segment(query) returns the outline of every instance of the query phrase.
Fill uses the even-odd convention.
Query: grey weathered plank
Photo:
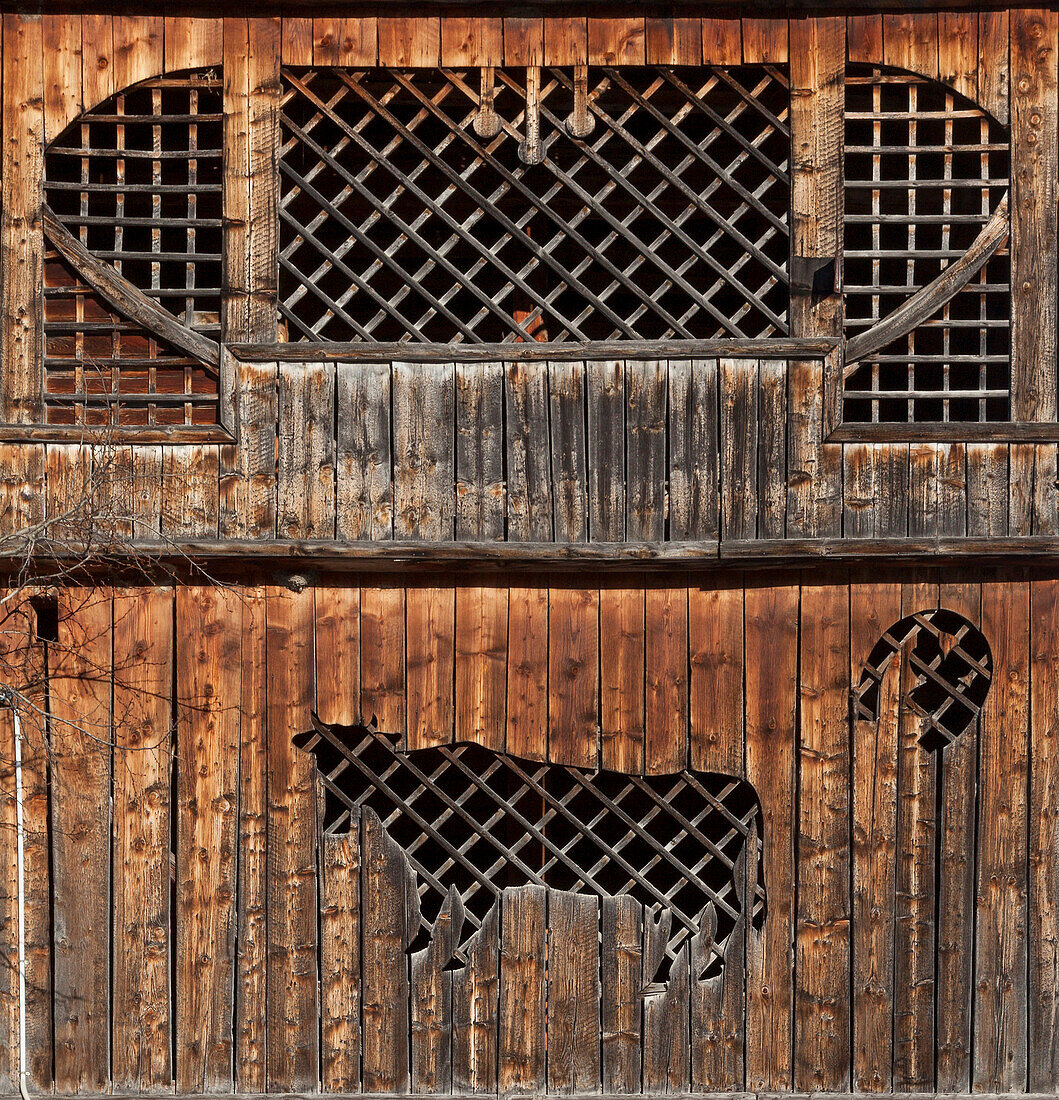
[[[361,828],[358,814],[346,833],[321,837],[321,909],[320,932],[321,972],[321,1056],[323,1089],[330,1092],[354,1093],[360,1089],[361,1017]]]
[[[690,1083],[689,953],[686,945],[672,964],[669,979],[663,991],[646,993],[643,1000],[643,1087],[645,1092],[681,1094],[688,1091]],[[648,982],[664,949],[669,929],[668,913],[647,911],[644,915],[644,983]]]
[[[1005,444],[987,443],[968,443],[966,449],[967,504],[967,535],[973,537],[995,537],[1008,534],[1008,474],[1009,448]]]
[[[337,364],[336,395],[336,534],[339,539],[370,540],[391,539],[393,535],[393,477],[391,435],[391,371],[388,363],[347,363]]]
[[[723,359],[720,364],[721,411],[720,418],[720,506],[722,539],[751,539],[757,536],[758,470],[758,365],[756,361],[739,361]]]
[[[549,1092],[576,1094],[598,1091],[600,1084],[600,991],[599,968],[599,900],[594,896],[554,890],[549,893],[548,918],[549,956],[547,994],[547,1079]]]
[[[276,429],[278,410],[278,371],[276,362],[254,363],[238,362],[230,369],[233,390],[230,400],[238,411],[240,436],[238,444],[226,444],[219,448],[219,530],[222,538],[271,538],[276,536]]]
[[[602,1088],[607,1093],[634,1093],[641,1089],[641,1010],[643,913],[641,904],[627,894],[601,899],[601,994]]]
[[[787,506],[787,370],[786,363],[761,359],[758,370],[758,430],[757,453],[758,470],[757,533],[760,538],[783,538],[785,533]]]
[[[546,936],[545,889],[536,885],[507,890],[502,894],[500,992],[498,1035],[498,1089],[500,1096],[541,1092],[545,1086],[545,945]]]
[[[335,526],[335,456],[334,431],[335,371],[330,364],[300,365],[280,364],[279,375],[277,477],[277,529],[280,537],[293,538],[333,537]]]
[[[486,541],[504,538],[503,409],[503,364],[497,363],[457,363],[455,379],[456,481],[456,538]]]
[[[554,362],[549,364],[549,382],[551,469],[555,537],[557,542],[582,542],[587,540],[587,466],[585,422],[585,365],[581,363]]]
[[[587,464],[589,481],[589,537],[591,541],[624,541],[626,536],[625,515],[626,492],[625,415],[625,366],[621,360],[586,363],[588,442]]]
[[[411,955],[411,975],[410,990],[411,1090],[416,1093],[442,1093],[452,1091],[453,975],[448,966],[459,939],[464,919],[462,898],[455,890],[451,890],[445,901],[432,929],[429,945]]]
[[[626,438],[627,460],[626,509],[626,537],[631,541],[661,541],[665,531],[666,428],[667,368],[666,362],[630,362],[625,363],[626,381]]]
[[[454,507],[454,368],[452,364],[431,364],[395,362],[393,366],[394,501],[394,537],[431,541],[452,539]]]
[[[513,541],[550,541],[552,537],[552,491],[549,440],[542,427],[548,421],[548,369],[545,363],[508,363],[505,368],[506,437],[508,538]]]
[[[497,1076],[499,984],[499,926],[500,904],[496,903],[490,911],[479,930],[466,947],[467,965],[453,972],[452,1011],[453,1026],[452,1047],[452,1086],[454,1091],[478,1094],[495,1094],[497,1090]]]
[[[669,360],[669,537],[674,540],[691,539],[717,539],[719,528],[718,471],[718,365],[716,360]]]

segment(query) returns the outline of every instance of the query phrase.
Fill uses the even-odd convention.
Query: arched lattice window
[[[1009,263],[1006,248],[1006,198],[1009,181],[1009,140],[1004,128],[979,107],[942,84],[904,72],[855,65],[847,72],[845,130],[845,326],[847,358],[843,418],[847,422],[980,422],[1008,420],[1010,413],[1010,323]],[[920,309],[911,325],[893,323],[916,297],[928,303],[931,288],[944,290],[935,307]]]

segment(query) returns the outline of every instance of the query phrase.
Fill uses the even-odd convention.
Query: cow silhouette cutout
[[[441,928],[452,949],[447,968],[463,965],[468,942],[506,889],[531,884],[601,897],[630,895],[643,905],[645,923],[652,921],[653,938],[666,943],[652,975],[645,975],[644,993],[662,990],[673,962],[691,945],[698,980],[721,974],[727,945],[747,910],[755,928],[766,918],[766,898],[761,852],[763,833],[761,806],[752,785],[739,777],[687,769],[666,775],[638,775],[544,763],[465,741],[428,748],[402,749],[399,737],[379,731],[373,721],[349,726],[328,726],[312,715],[313,728],[293,737],[295,746],[313,755],[323,793],[324,831],[332,834],[355,823],[362,812],[376,814],[417,875],[421,929],[406,947],[410,953],[424,948]]]

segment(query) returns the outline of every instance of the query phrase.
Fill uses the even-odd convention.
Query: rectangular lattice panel
[[[221,80],[212,72],[159,77],[128,88],[77,119],[49,147],[46,154],[45,197],[61,223],[98,259],[104,261],[188,327],[216,339],[220,333],[223,125]],[[217,370],[190,359],[143,328],[122,318],[54,253],[45,262],[45,406],[49,423],[134,426],[191,426],[215,424],[218,419]]]
[[[736,69],[590,69],[588,97],[595,124],[589,137],[576,141],[564,127],[575,97],[570,70],[541,69],[539,95],[543,162],[527,166],[517,154],[526,129],[526,69],[496,70],[494,104],[500,127],[494,138],[479,138],[473,126],[479,107],[479,70],[285,70],[282,107],[280,305],[289,340],[432,341],[585,340],[778,336],[787,333],[789,87],[783,72],[764,66]]]
[[[1009,186],[1009,144],[1005,129],[978,107],[944,85],[908,74],[853,67],[847,75],[845,130],[845,237],[844,276],[846,336],[852,337],[874,326],[967,251],[995,209]],[[985,422],[1010,418],[1009,298],[1009,258],[1005,247],[938,313],[862,362],[846,382],[843,419],[848,422]]]

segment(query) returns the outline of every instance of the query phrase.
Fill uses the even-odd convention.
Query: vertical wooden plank
[[[410,955],[410,1045],[411,1049],[410,1078],[411,1092],[418,1093],[450,1093],[452,1073],[453,981],[452,971],[446,967],[457,945],[456,938],[461,929],[464,914],[461,898],[450,894],[446,899],[433,926],[428,946]]]
[[[681,1094],[687,1092],[690,1084],[689,997],[689,966],[688,949],[686,945],[672,964],[669,980],[663,990],[644,993],[643,1002],[643,1092],[653,1094]],[[667,927],[660,910],[644,914],[644,979],[645,987],[665,946]]]
[[[691,1089],[696,1092],[734,1091],[741,1088],[744,1077],[743,1069],[745,1008],[744,994],[745,926],[740,920],[729,938],[719,972],[700,977],[712,961],[712,931],[709,925],[692,938],[689,949],[691,970],[690,1006]],[[745,888],[746,854],[737,863],[736,876],[743,876]],[[740,900],[746,914],[749,899],[744,888]]]
[[[908,447],[908,472],[909,484],[907,518],[909,536],[915,538],[936,536],[938,527],[938,457],[937,446],[933,444],[913,444]]]
[[[742,59],[744,64],[785,64],[788,60],[788,21],[783,19],[742,18]]]
[[[702,38],[700,20],[696,18],[650,18],[646,19],[645,34],[646,43],[645,52],[647,65],[699,65],[702,61]]]
[[[896,655],[882,682],[879,719],[876,723],[853,719],[852,844],[853,848],[852,957],[853,1088],[859,1092],[886,1092],[891,1087],[893,1052],[894,946],[894,872],[897,838],[897,740],[901,687],[901,654]],[[852,584],[850,592],[851,682],[855,690],[870,652],[883,633],[902,618],[901,585],[886,581]]]
[[[602,585],[600,592],[600,719],[602,768],[639,775],[644,766],[645,671],[645,587],[641,584],[619,585]]]
[[[452,742],[454,727],[454,670],[455,590],[451,587],[410,586],[406,590],[406,722],[408,748],[413,749]]]
[[[163,448],[163,462],[160,527],[163,536],[174,540],[196,538],[211,538],[216,535],[219,523],[218,506],[218,456],[216,446],[184,446]]]
[[[1008,465],[1009,479],[1007,533],[1011,535],[1026,536],[1032,533],[1036,450],[1032,444],[1013,443],[1008,446]]]
[[[59,15],[42,15],[42,30],[44,69],[44,135],[46,141],[53,141],[82,110],[82,31],[80,19]]]
[[[346,833],[322,836],[320,942],[321,972],[321,1038],[322,1084],[324,1091],[350,1094],[360,1091],[361,987],[360,902],[361,852],[359,818]]]
[[[704,584],[690,586],[688,617],[690,665],[690,762],[693,769],[738,775],[743,773],[744,698],[744,592],[739,575],[722,574]]]
[[[1057,260],[1059,256],[1056,158],[1051,152],[1059,143],[1059,16],[1054,11],[1014,9],[1010,14],[1011,128],[1011,275],[1013,294],[1011,345],[1012,417],[1017,420],[1048,421],[1056,417],[1056,338]]]
[[[498,1080],[500,1096],[540,1092],[545,1088],[545,945],[546,937],[545,890],[537,885],[504,890],[501,899],[501,953],[498,1040]]]
[[[544,22],[541,18],[521,17],[504,18],[503,25],[504,63],[509,66],[538,66],[542,61],[544,41]]]
[[[665,532],[666,506],[666,475],[667,365],[664,361],[630,362],[625,364],[626,382],[626,429],[627,439],[626,538],[631,541],[662,542]]]
[[[625,439],[625,367],[621,361],[594,361],[586,364],[587,448],[589,539],[594,542],[622,542],[626,537],[626,482],[632,483],[633,477],[626,478]]]
[[[967,501],[967,535],[992,537],[1007,534],[1009,484],[1008,479],[1009,447],[1003,444],[967,444],[966,451]]]
[[[312,590],[296,593],[277,588],[267,589],[266,632],[268,690],[268,838],[267,941],[268,945],[266,1063],[270,1090],[309,1091],[318,1086],[319,1029],[303,1025],[318,1014],[318,981],[315,817],[312,763],[308,755],[295,749],[290,738],[309,728],[313,697],[314,642],[313,637],[314,611]]]
[[[597,763],[599,653],[598,648],[598,589],[564,588],[549,589],[549,672],[548,757],[551,762],[593,769]]]
[[[375,719],[383,732],[403,734],[406,728],[405,692],[405,594],[403,586],[377,581],[361,588],[360,620],[361,624],[361,665],[360,672],[361,694],[361,714],[366,722]]]
[[[554,66],[569,66],[587,63],[588,52],[587,21],[584,17],[569,16],[557,17],[550,16],[544,20],[544,43],[542,64]]]
[[[792,168],[791,255],[796,260],[835,262],[833,293],[816,296],[800,289],[791,295],[791,335],[841,336],[843,320],[839,255],[844,215],[841,151],[844,116],[845,20],[840,18],[811,18],[790,21]],[[794,360],[789,367],[788,479],[787,537],[838,535],[841,522],[840,448],[823,443],[828,420],[836,417],[821,402],[824,374],[823,364]]]
[[[452,539],[453,531],[453,454],[454,368],[452,364],[393,363],[393,371],[394,509],[395,537],[431,541]]]
[[[747,587],[745,595],[746,725],[746,776],[760,797],[764,824],[763,856],[769,912],[762,929],[747,932],[746,1088],[753,1090],[786,1090],[792,1088],[794,883],[796,729],[799,590],[794,585],[771,587]]]
[[[702,29],[702,46],[703,60],[705,64],[722,66],[740,64],[742,56],[741,29],[740,20],[709,17],[703,17],[701,21]]]
[[[471,939],[465,950],[468,961],[466,966],[453,971],[452,1087],[454,1092],[496,1095],[498,1084],[497,1072],[499,991],[499,960],[500,954],[499,923],[500,905],[498,901],[488,913],[480,929]]]
[[[549,1092],[564,1094],[580,1094],[598,1091],[601,1079],[600,1048],[599,898],[564,891],[550,891],[548,913],[549,960],[547,980],[547,1080]]]
[[[1059,1077],[1059,896],[1059,728],[1059,685],[1055,682],[1059,665],[1059,582],[1053,576],[1030,582],[1030,711],[1031,721],[1030,742],[1029,869],[1028,924],[1029,960],[1028,991],[1028,1091],[1051,1091]]]
[[[499,363],[458,363],[455,369],[456,495],[456,539],[481,541],[502,539],[504,534],[503,410],[503,366]]]
[[[330,364],[282,363],[279,368],[277,467],[277,533],[280,538],[333,538],[335,527],[335,437],[334,429],[335,373]]]
[[[798,849],[798,900],[795,959],[796,984],[795,1087],[807,1091],[848,1089],[850,1048],[849,991],[850,970],[849,911],[849,805],[850,755],[848,722],[849,594],[845,576],[837,575],[802,586],[799,686],[800,694],[798,780],[799,802]]]
[[[717,379],[718,365],[716,360],[670,360],[669,365],[669,537],[672,541],[717,539],[719,528],[718,461],[719,441]]]
[[[548,367],[550,408],[551,478],[553,487],[555,540],[563,542],[581,542],[587,539],[587,486],[585,415],[585,367],[583,363],[553,362]]]
[[[113,80],[115,89],[126,87],[163,71],[164,21],[160,16],[113,15],[112,19],[113,27],[114,68]]]
[[[362,1088],[369,1093],[403,1094],[409,1090],[409,979],[405,950],[419,919],[409,865],[400,847],[392,840],[374,811],[365,810],[361,816],[363,861],[361,889],[363,933],[362,943],[363,1005]]]
[[[528,759],[545,760],[547,755],[548,735],[549,679],[548,641],[549,637],[549,591],[544,584],[532,586],[513,586],[509,589],[507,687],[507,723],[506,746],[509,753]]]
[[[978,12],[979,32],[978,36],[979,50],[977,80],[977,102],[1002,124],[1007,125],[1010,119],[1010,95],[1009,46],[1010,20],[1008,11]]]
[[[176,1086],[183,1091],[232,1089],[234,970],[237,883],[240,728],[240,682],[242,610],[238,595],[221,587],[181,586],[176,589],[177,793],[177,881]]]
[[[337,448],[336,463],[336,536],[341,539],[388,539],[393,537],[393,480],[391,438],[391,380],[389,364],[338,363],[337,368],[336,393]]]
[[[757,513],[758,538],[779,539],[784,537],[787,511],[787,486],[786,467],[787,445],[786,431],[787,417],[787,369],[783,361],[763,360],[759,362],[758,379],[759,395],[758,399],[757,484],[758,490]]]
[[[644,645],[646,674],[645,689],[645,766],[648,773],[663,774],[678,772],[687,767],[688,757],[688,590],[686,585],[652,586],[646,588],[645,601],[646,636]]]
[[[5,276],[0,285],[2,313],[7,320],[0,335],[0,356],[4,364],[4,384],[0,399],[0,415],[6,423],[39,423],[42,418],[42,361],[40,295],[43,277],[43,236],[41,225],[44,127],[43,28],[41,16],[8,13],[3,16],[4,65],[2,83],[3,154],[0,158],[0,255]],[[12,470],[26,473],[37,447],[7,448]],[[19,508],[20,517],[32,515],[33,508]],[[11,530],[23,524],[15,523],[5,523]]]
[[[223,20],[219,18],[168,17],[164,21],[164,70],[168,73],[194,68],[207,68],[221,65],[223,57]]]
[[[505,366],[505,413],[508,539],[512,541],[549,541],[552,537],[552,497],[549,440],[541,428],[548,420],[548,369],[544,363],[512,363]]]
[[[440,53],[440,20],[436,17],[380,17],[378,23],[379,65],[394,67],[432,67],[438,64]]]
[[[485,18],[462,16],[441,19],[440,65],[445,66],[500,66],[503,62],[503,23],[501,18]]]
[[[276,534],[276,429],[278,410],[278,373],[276,364],[239,363],[234,366],[232,404],[240,410],[239,443],[219,447],[219,530],[222,538],[274,538]]]
[[[722,540],[754,539],[757,533],[758,467],[757,445],[758,433],[758,364],[756,360],[722,360],[720,365],[721,377],[721,412],[720,416],[721,482],[720,507]]]
[[[505,741],[508,640],[508,588],[495,586],[457,587],[456,594],[455,671],[455,735],[457,741],[472,741],[499,750],[503,749]]]
[[[106,14],[86,14],[81,18],[82,58],[82,81],[81,98],[82,110],[89,110],[109,98],[116,90],[114,82],[114,46],[112,17]]]
[[[847,17],[847,57],[850,62],[869,63],[879,63],[883,55],[882,16],[876,13]]]
[[[1028,774],[1028,644],[1029,586],[1016,575],[1002,573],[982,585],[982,629],[992,648],[995,669],[992,684],[984,709],[980,736],[979,835],[977,903],[976,981],[973,1089],[997,1092],[1025,1090],[1027,1073],[1027,860],[1028,827],[1026,797]]]
[[[944,12],[939,14],[939,32],[938,39],[940,79],[971,100],[977,99],[978,33],[978,15],[974,12]]]
[[[588,62],[592,65],[641,65],[645,63],[645,27],[643,17],[620,17],[612,16],[607,18],[588,18]]]
[[[266,642],[266,590],[261,586],[244,587],[241,593],[242,615],[242,664],[241,673],[239,791],[239,886],[237,898],[237,928],[235,1036],[235,1079],[240,1091],[265,1092],[267,991],[266,984],[267,963],[268,747],[266,696],[268,677]]]
[[[938,79],[938,17],[935,13],[915,12],[883,15],[883,60],[886,65],[909,70],[932,79]]]
[[[281,23],[281,61],[284,66],[309,66],[313,64],[313,19],[309,17],[283,17]]]
[[[638,1093],[641,1089],[641,1012],[643,913],[641,904],[629,895],[601,898],[601,974],[602,1086],[605,1093]]]
[[[164,588],[116,592],[113,603],[113,690],[114,766],[113,811],[113,958],[121,963],[114,966],[111,1079],[117,1089],[150,1092],[170,1084],[170,847],[171,691],[173,671],[173,591]],[[222,989],[216,991],[229,1015],[231,1002]],[[224,853],[214,851],[220,864]]]
[[[0,623],[0,674],[5,685],[16,693],[13,707],[0,709],[0,829],[4,838],[0,867],[0,942],[10,946],[17,942],[19,922],[18,900],[17,813],[15,790],[15,711],[18,715],[22,757],[23,855],[22,871],[25,897],[29,903],[24,911],[26,982],[26,1086],[29,1091],[50,1092],[53,1078],[52,915],[49,904],[34,904],[34,899],[52,897],[49,761],[52,744],[48,735],[47,652],[30,599],[32,589],[14,587],[4,592]],[[0,1088],[12,1095],[19,1093],[20,1053],[20,998],[18,966],[12,952],[0,969]]]
[[[108,975],[110,964],[110,836],[113,752],[111,698],[112,660],[112,597],[107,589],[64,588],[59,594],[58,640],[49,653],[52,761],[51,787],[52,870],[53,874],[55,1086],[61,1092],[105,1091],[109,1086],[111,1017]]]
[[[315,662],[316,712],[325,724],[352,725],[361,720],[360,663],[360,588],[348,582],[340,584],[315,588]],[[343,868],[353,855],[336,853],[335,858],[341,860]]]
[[[977,779],[980,719],[944,750],[941,768],[941,809],[938,881],[936,1064],[935,1075],[938,1091],[969,1091],[971,1082],[972,1010],[974,995],[975,896],[975,870]],[[981,587],[976,578],[950,574],[940,587],[940,605],[963,615],[975,626],[981,625]]]
[[[902,706],[899,714],[897,770],[897,862],[895,880],[895,908],[893,1060],[893,1087],[899,1091],[919,1092],[931,1087],[933,1076],[936,887],[937,877],[936,843],[937,769],[933,754],[925,752],[918,740],[924,729],[918,717],[904,701],[918,677],[905,654],[901,667]],[[937,584],[926,579],[903,585],[903,615],[937,607],[939,595]]]
[[[320,18],[313,19],[312,63],[318,66],[355,66],[372,67],[376,64],[378,48],[378,20],[374,17],[360,17],[344,18],[338,17]]]

